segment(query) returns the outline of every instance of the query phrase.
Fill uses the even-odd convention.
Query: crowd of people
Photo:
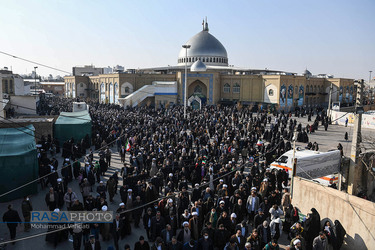
[[[270,169],[269,165],[282,154],[292,149],[291,143],[295,130],[299,142],[310,143],[308,134],[317,130],[319,122],[329,125],[324,112],[318,114],[314,123],[305,128],[293,118],[291,113],[275,112],[270,114],[265,111],[255,113],[249,108],[236,106],[232,107],[207,106],[199,110],[190,110],[185,120],[181,106],[158,109],[147,107],[124,109],[119,106],[110,104],[89,103],[92,122],[92,134],[77,142],[73,139],[63,142],[61,151],[58,138],[40,138],[40,176],[49,175],[40,181],[42,188],[49,188],[45,197],[46,207],[51,211],[105,211],[114,206],[115,217],[112,224],[91,224],[89,228],[81,227],[47,234],[45,238],[56,246],[59,242],[68,238],[68,234],[73,235],[73,249],[100,249],[100,241],[112,241],[115,249],[124,249],[119,245],[132,235],[132,224],[135,228],[143,227],[145,232],[133,248],[126,243],[125,249],[151,249],[155,250],[174,249],[212,249],[241,250],[279,249],[278,240],[285,233],[290,241],[290,249],[340,249],[345,232],[338,222],[327,221],[322,228],[319,213],[314,209],[304,218],[300,218],[300,210],[292,205],[289,190],[288,174],[285,170]],[[61,99],[44,105],[55,112],[69,110],[70,100]],[[123,165],[121,169],[110,171],[112,154],[118,154]],[[29,215],[32,209],[29,197],[24,198],[31,206],[21,206],[25,221],[30,221]],[[69,187],[72,181],[79,181],[81,196]],[[55,155],[61,152],[64,161],[60,167]],[[122,202],[117,206],[112,203],[117,195]],[[98,151],[98,160],[94,160],[94,150]],[[317,150],[318,145],[314,143],[312,147]],[[12,221],[4,215],[4,221]],[[80,158],[84,158],[83,163],[78,162]]]

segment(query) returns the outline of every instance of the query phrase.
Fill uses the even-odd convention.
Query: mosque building
[[[351,103],[355,100],[355,88],[353,79],[336,78],[326,75],[312,75],[307,69],[302,74],[266,69],[262,70],[237,67],[228,64],[229,60],[227,51],[222,43],[209,32],[208,24],[206,20],[201,31],[188,40],[181,49],[175,66],[147,68],[107,74],[65,76],[65,93],[67,97],[76,97],[96,99],[104,103],[114,103],[126,106],[147,105],[163,106],[169,104],[184,104],[185,91],[185,67],[187,67],[187,104],[198,109],[201,105],[230,104],[240,103],[244,105],[271,104],[281,109],[290,110],[300,106],[312,107],[320,105],[327,106],[330,87],[333,86],[332,95],[332,102]]]

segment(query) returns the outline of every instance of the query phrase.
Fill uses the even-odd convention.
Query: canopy
[[[54,127],[54,137],[58,139],[61,145],[66,141],[72,138],[76,141],[80,140],[86,136],[87,133],[90,138],[91,136],[91,131],[92,127],[91,118],[87,110],[76,112],[62,112],[56,121]]]
[[[30,126],[15,128],[6,128],[0,129],[0,195],[31,181],[38,178],[38,168],[37,153],[34,133],[35,129],[31,124]],[[7,201],[22,197],[29,194],[37,192],[37,181],[27,186],[0,198],[0,201]]]

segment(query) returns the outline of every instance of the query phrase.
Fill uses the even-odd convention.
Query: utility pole
[[[34,80],[35,84],[34,85],[34,94],[37,95],[36,90],[37,90],[36,87],[37,89],[36,84],[36,76],[37,78],[36,69],[39,67],[35,66],[34,69],[34,75],[35,73]]]
[[[294,178],[296,175],[296,170],[297,158],[295,158],[296,146],[297,132],[295,128],[294,132],[293,141],[293,149],[292,168],[291,186],[290,190],[291,196],[291,200],[293,197],[293,190],[294,182]]]
[[[328,107],[327,116],[330,117],[331,115],[331,109],[332,101],[332,97],[333,83],[331,83],[329,95],[329,100]]]
[[[182,45],[183,49],[184,47],[186,51],[185,56],[185,83],[183,87],[184,87],[184,118],[186,121],[187,113],[186,115],[187,103],[187,50],[192,46],[190,45]]]
[[[356,170],[357,160],[359,156],[360,150],[359,146],[361,138],[361,128],[362,114],[363,110],[359,112],[359,109],[362,105],[362,97],[364,84],[364,80],[362,79],[354,82],[357,83],[357,88],[356,101],[354,119],[354,126],[352,139],[351,152],[351,159],[350,163],[348,181],[348,185],[347,192],[350,194],[355,195],[357,186]]]
[[[367,83],[370,83],[371,79],[371,75],[372,71],[370,69],[369,74],[369,82]]]

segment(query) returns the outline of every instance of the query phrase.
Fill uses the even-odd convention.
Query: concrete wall
[[[332,111],[332,112],[331,118],[333,122],[335,120],[333,123],[333,124],[340,125],[345,125],[345,121],[347,117],[348,119],[348,126],[353,126],[354,124],[354,115],[353,113],[349,113],[336,111]],[[362,128],[366,128],[375,129],[375,114],[363,114],[362,117],[362,122],[361,126]],[[339,119],[337,118],[342,117]]]
[[[18,114],[22,114],[35,115],[36,113],[36,104],[38,100],[39,102],[39,96],[12,96],[11,95],[10,100],[11,108],[12,106],[15,110],[15,113]]]
[[[323,219],[328,218],[332,221],[339,220],[347,232],[342,249],[375,249],[375,205],[374,203],[352,195],[331,188],[325,187],[319,184],[298,178],[295,178],[293,192],[293,205],[298,207],[304,215],[305,214],[309,213],[311,208],[315,208],[319,213],[322,221]]]

